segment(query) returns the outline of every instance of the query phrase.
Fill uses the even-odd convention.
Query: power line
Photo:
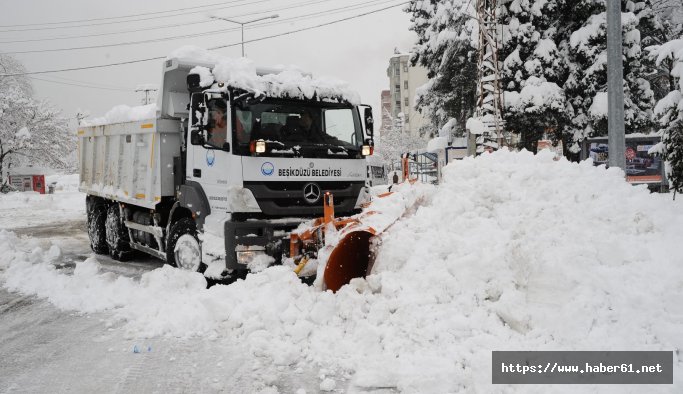
[[[11,27],[17,27],[34,26],[47,25],[64,24],[86,22],[105,20],[120,19],[141,16],[152,15],[156,15],[164,13],[178,12],[190,9],[195,9],[199,7],[209,7],[234,3],[248,1],[246,0],[234,0],[230,1],[225,1],[218,3],[208,4],[169,10],[134,14],[119,16],[97,18],[93,18],[77,20],[50,22],[33,23],[27,24],[4,25],[0,25],[0,28]]]
[[[67,78],[66,77],[53,75],[49,78],[53,79],[70,82],[87,85],[93,86],[97,86],[120,89],[121,87],[119,86],[111,85],[98,82],[92,82],[79,80],[75,79]]]
[[[199,21],[178,23],[135,29],[131,29],[104,33],[90,34],[72,35],[46,38],[0,41],[0,44],[33,42],[50,41],[68,39],[85,38],[100,37],[110,35],[115,35],[138,32],[155,30],[178,27],[215,22],[213,19],[204,19]],[[228,18],[238,18],[246,16],[257,15],[267,13],[287,10],[305,6],[328,2],[337,0],[318,0],[314,1],[308,1],[284,7],[272,9],[265,11],[261,11],[232,15]]]
[[[67,26],[59,26],[38,28],[16,29],[8,29],[0,30],[0,32],[14,32],[35,31],[50,30],[65,29],[83,27],[98,26],[142,21],[151,20],[156,20],[162,18],[168,18],[188,15],[193,14],[204,13],[208,11],[214,11],[229,8],[241,7],[270,1],[272,0],[237,0],[232,3],[250,1],[246,4],[239,4],[228,6],[224,6],[211,9],[204,9],[195,11],[185,12],[178,14],[172,15],[148,17],[128,20],[95,23]]]
[[[28,77],[32,79],[46,82],[58,84],[78,87],[95,89],[100,90],[122,91],[129,92],[134,92],[131,89],[115,88],[106,87],[90,85],[81,84],[64,82],[47,79],[31,76]]]
[[[222,29],[205,32],[150,39],[143,40],[85,46],[64,48],[58,48],[0,52],[6,55],[36,53],[59,52],[78,50],[93,49],[132,45],[169,41],[188,38],[199,37],[229,32],[239,30],[239,28]],[[299,16],[287,18],[272,22],[266,22],[254,25],[252,28],[261,27],[271,24],[277,24],[324,14],[324,15],[336,13],[340,11],[347,11],[352,9],[363,8],[381,4],[389,3],[396,0],[388,0],[384,1],[374,0],[369,2],[357,3],[353,5],[332,9],[325,10]]]
[[[81,70],[103,68],[138,63],[156,60],[165,59],[167,56],[158,56],[148,58],[125,61],[99,65],[77,67],[53,70],[48,70],[16,73],[0,74],[0,77],[6,77],[24,75],[32,75]],[[289,35],[300,32],[314,29],[335,24],[354,19],[383,11],[407,4],[407,0],[403,2],[389,6],[359,14],[332,21],[312,26],[281,33],[273,35],[244,41],[244,43],[250,43],[283,36]],[[234,43],[208,48],[208,50],[213,50],[226,48],[241,45],[241,43]]]
[[[76,47],[44,49],[36,50],[16,51],[0,52],[0,54],[8,55],[34,53],[59,52],[78,50],[102,48],[122,46],[141,44],[148,43],[168,41],[172,40],[205,36],[233,31],[239,28],[229,28],[227,29],[222,29],[199,33],[187,34],[175,36],[152,39],[106,44],[86,46]]]

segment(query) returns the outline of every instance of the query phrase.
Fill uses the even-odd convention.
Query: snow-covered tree
[[[413,50],[412,64],[419,64],[428,70],[429,82],[417,90],[416,107],[431,124],[430,130],[440,130],[452,117],[458,121],[457,129],[464,131],[466,121],[474,111],[476,100],[477,57],[476,46],[476,21],[473,17],[474,13],[474,3],[466,0],[413,0],[406,8],[406,12],[410,13],[413,24],[411,28],[418,35],[418,40]]]
[[[570,74],[564,86],[573,115],[573,120],[566,131],[573,136],[573,142],[579,142],[588,136],[607,135],[607,63],[606,40],[606,16],[603,3],[583,0],[574,9],[583,5],[592,13],[569,37],[568,58],[570,65]],[[654,93],[646,77],[654,71],[653,65],[647,61],[647,55],[643,50],[643,42],[650,40],[642,33],[653,31],[657,25],[650,0],[640,2],[622,1],[622,19],[623,45],[624,107],[626,132],[650,132],[653,126],[651,119],[654,105]],[[578,150],[578,145],[573,145],[574,151]]]
[[[551,131],[550,139],[557,135],[553,131],[564,126],[568,121],[565,95],[562,86],[568,75],[568,67],[565,54],[558,46],[566,35],[566,27],[562,24],[565,0],[533,1],[503,0],[500,4],[499,16],[501,49],[500,57],[503,61],[502,76],[506,109],[505,116],[507,130],[519,133],[521,146],[529,150],[535,150],[536,142],[543,137],[545,132]]]
[[[427,142],[422,138],[416,135],[411,134],[404,131],[405,120],[403,113],[399,113],[395,118],[389,114],[384,114],[391,119],[390,124],[385,126],[380,132],[380,136],[379,143],[376,148],[378,156],[386,163],[391,163],[399,160],[402,154],[411,151],[424,148]]]
[[[581,141],[589,136],[604,135],[607,129],[606,96],[606,24],[604,0],[500,0],[498,13],[499,23],[499,58],[502,63],[502,86],[505,91],[506,113],[506,129],[519,133],[522,146],[532,150],[544,132],[557,130],[548,137],[562,138],[571,152],[577,152]],[[457,0],[412,0],[406,10],[412,17],[412,28],[417,34],[414,61],[428,68],[430,80],[418,93],[418,106],[437,129],[451,118],[457,119],[462,126],[474,110],[476,94],[477,33],[478,27],[473,8],[475,1]],[[622,0],[625,108],[626,132],[645,132],[653,130],[652,113],[656,97],[650,82],[657,74],[656,66],[642,50],[646,46],[662,42],[663,25],[656,16],[650,0],[637,1]],[[655,87],[664,94],[661,80]]]
[[[655,117],[662,129],[663,142],[661,151],[668,165],[667,171],[671,188],[676,192],[683,192],[683,34],[679,39],[673,40],[662,45],[649,47],[650,52],[657,64],[667,60],[673,63],[671,74],[675,82],[675,88],[657,103],[654,112]]]
[[[5,176],[10,167],[29,164],[47,166],[52,168],[74,170],[75,164],[72,159],[76,144],[75,136],[68,132],[67,120],[45,100],[34,99],[30,83],[25,76],[0,76],[0,185],[6,181]],[[4,55],[0,55],[0,74],[11,74],[24,72],[23,66],[11,57]]]

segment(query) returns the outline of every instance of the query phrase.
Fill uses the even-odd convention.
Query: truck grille
[[[270,216],[290,216],[301,215],[320,216],[323,212],[322,198],[313,204],[309,204],[304,197],[304,187],[311,182],[304,181],[278,182],[245,182],[243,186],[252,192],[263,213]],[[312,182],[319,186],[321,193],[331,192],[334,197],[335,212],[339,215],[352,213],[359,194],[364,186],[364,182],[338,181]]]

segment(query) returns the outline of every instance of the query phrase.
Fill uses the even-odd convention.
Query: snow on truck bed
[[[422,206],[387,231],[379,247],[375,273],[364,280],[358,279],[334,294],[303,285],[287,267],[272,267],[231,285],[206,288],[203,276],[165,267],[144,274],[140,282],[100,272],[94,258],[78,264],[74,276],[62,275],[48,263],[56,251],[26,250],[12,233],[0,231],[0,280],[8,289],[47,298],[60,308],[88,312],[110,310],[112,321],[121,321],[130,336],[200,336],[244,343],[263,365],[319,365],[328,372],[321,382],[339,388],[393,388],[407,392],[491,392],[491,350],[675,350],[683,346],[683,244],[679,238],[683,222],[683,207],[668,195],[649,194],[646,188],[627,185],[620,170],[558,161],[549,153],[532,154],[501,151],[475,159],[469,158],[448,165],[444,171],[445,182],[424,198]],[[520,385],[495,387],[502,392],[575,392],[575,386]],[[674,360],[674,388],[683,386],[683,361]],[[670,391],[671,385],[648,386],[648,392]],[[622,392],[623,386],[600,386],[601,392]]]
[[[147,104],[149,105],[136,106],[118,105],[109,110],[103,117],[89,118],[82,120],[80,126],[83,127],[96,126],[109,124],[127,122],[138,121],[157,118],[156,117],[157,104]]]

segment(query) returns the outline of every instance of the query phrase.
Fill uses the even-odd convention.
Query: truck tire
[[[117,204],[112,204],[107,211],[105,226],[105,237],[110,256],[116,260],[124,260],[128,256],[130,251],[128,230],[127,229],[120,219],[120,210]]]
[[[201,245],[198,238],[196,224],[191,218],[182,218],[172,225],[167,238],[166,260],[168,264],[177,268],[194,272],[203,272],[207,268],[201,261]]]
[[[90,206],[90,211],[88,215],[88,233],[92,250],[98,254],[108,254],[109,250],[107,245],[106,236],[106,231],[105,227],[107,214],[107,206],[101,203],[95,203]]]

